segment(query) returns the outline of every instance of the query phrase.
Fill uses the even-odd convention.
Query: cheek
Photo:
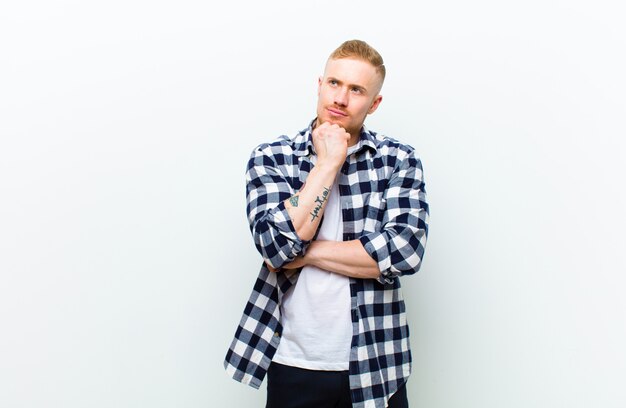
[[[318,94],[318,102],[320,102],[321,103],[327,99],[327,92],[321,91]]]
[[[362,116],[368,115],[367,114],[369,110],[369,105],[364,104],[360,106],[359,107],[359,114]]]

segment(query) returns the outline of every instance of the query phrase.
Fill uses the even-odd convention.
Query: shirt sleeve
[[[412,274],[418,271],[421,265],[427,239],[429,210],[426,199],[421,162],[411,150],[405,158],[398,163],[390,178],[389,183],[384,195],[387,204],[380,230],[376,232],[365,234],[359,238],[366,251],[378,264],[380,272],[378,281],[383,284],[392,284],[397,277],[406,274]]]
[[[260,147],[254,150],[248,163],[246,175],[247,213],[251,231],[256,248],[268,264],[275,268],[279,268],[295,259],[298,255],[303,255],[306,247],[311,242],[301,240],[297,234],[285,206],[284,201],[296,193],[289,181],[289,177],[282,172],[276,162],[285,162],[285,157],[276,158],[276,155],[283,155],[282,151],[277,153],[271,154],[271,145],[265,148]]]

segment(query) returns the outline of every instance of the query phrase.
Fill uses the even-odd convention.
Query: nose
[[[334,99],[334,103],[339,106],[345,107],[348,103],[348,93],[347,89],[342,87],[335,92]]]

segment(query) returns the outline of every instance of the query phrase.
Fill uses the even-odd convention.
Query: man
[[[408,407],[405,385],[411,369],[409,335],[399,277],[414,273],[420,268],[427,236],[428,206],[426,202],[421,163],[411,147],[367,129],[363,126],[366,116],[375,112],[382,100],[380,93],[386,69],[379,53],[363,41],[353,40],[344,43],[331,54],[318,84],[317,116],[307,128],[292,138],[284,136],[273,142],[258,146],[251,155],[247,171],[247,211],[254,242],[264,262],[225,361],[226,371],[237,380],[257,388],[268,374],[267,408],[324,407]]]

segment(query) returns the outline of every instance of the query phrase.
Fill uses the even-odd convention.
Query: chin
[[[340,126],[344,128],[346,127],[347,123],[341,118],[328,117],[324,119],[323,122],[327,122],[331,124],[335,124]]]

